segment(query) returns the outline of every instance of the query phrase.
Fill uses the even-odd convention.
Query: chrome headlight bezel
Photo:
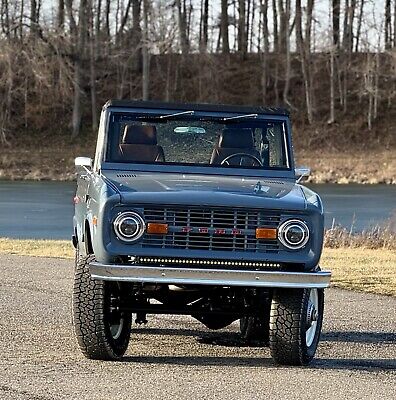
[[[131,243],[138,241],[144,234],[146,230],[146,223],[144,219],[138,212],[132,211],[125,211],[117,215],[113,222],[113,228],[116,235],[118,239],[124,242]],[[127,219],[131,219],[135,222],[137,227],[136,232],[132,235],[127,235],[121,231],[121,226]]]
[[[303,221],[299,219],[290,219],[285,221],[279,226],[278,231],[278,239],[282,245],[291,250],[297,250],[302,249],[306,245],[309,240],[310,236],[310,231],[308,225]],[[292,243],[287,240],[287,233],[292,227],[294,228],[296,227],[300,229],[303,234],[303,238],[297,243]]]

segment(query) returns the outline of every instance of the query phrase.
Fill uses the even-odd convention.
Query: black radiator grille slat
[[[256,240],[255,235],[255,229],[259,226],[277,228],[280,222],[281,215],[278,211],[246,210],[241,209],[199,208],[180,209],[172,207],[158,208],[148,208],[143,209],[146,223],[152,222],[167,223],[169,227],[168,235],[146,235],[142,242],[142,247],[206,250],[262,252],[279,252],[279,246],[277,240]]]

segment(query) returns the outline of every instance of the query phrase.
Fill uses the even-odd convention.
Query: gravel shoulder
[[[273,399],[340,398],[393,399],[396,385],[396,298],[329,288],[326,294],[326,312],[322,340],[314,364],[305,368],[280,368],[273,365],[267,348],[246,347],[239,337],[237,324],[220,331],[211,331],[191,318],[180,316],[149,316],[149,324],[142,327],[135,327],[125,361],[113,363],[90,361],[83,358],[77,347],[71,324],[71,296],[73,273],[72,260],[6,255],[0,255],[1,279],[0,284],[0,332],[0,399],[45,399],[102,399],[106,398],[129,399],[256,399],[269,398]]]

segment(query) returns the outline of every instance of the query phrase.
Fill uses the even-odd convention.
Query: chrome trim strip
[[[182,284],[230,286],[268,287],[291,288],[325,288],[330,285],[331,271],[304,272],[264,271],[211,269],[193,268],[168,267],[133,265],[123,265],[105,264],[94,262],[90,264],[90,271],[92,278],[100,280],[138,282],[147,283]]]

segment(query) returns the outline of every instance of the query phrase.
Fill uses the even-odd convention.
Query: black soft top
[[[282,108],[274,107],[248,106],[214,104],[180,103],[174,103],[149,101],[121,100],[111,99],[104,106],[104,108],[112,107],[129,108],[164,109],[177,110],[183,110],[215,112],[247,113],[266,114],[289,116],[288,110]]]

